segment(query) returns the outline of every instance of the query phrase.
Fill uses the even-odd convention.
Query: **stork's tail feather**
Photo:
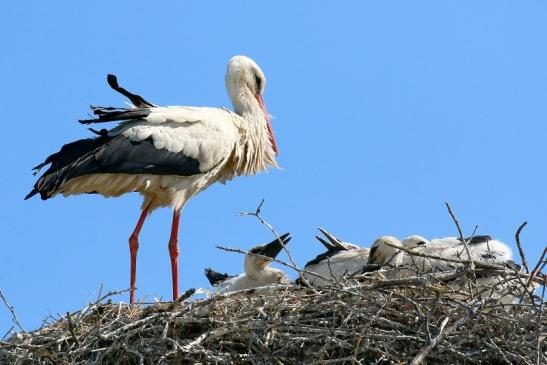
[[[35,174],[43,167],[48,164],[52,164],[49,168],[38,180],[29,194],[24,198],[26,200],[39,193],[43,200],[50,198],[65,181],[67,181],[74,169],[80,165],[82,161],[95,152],[96,150],[110,141],[111,137],[101,136],[103,137],[84,139],[80,140],[64,145],[59,152],[51,155],[42,163],[33,168]]]
[[[84,124],[101,123],[115,121],[124,121],[141,119],[146,117],[150,114],[150,110],[147,108],[136,108],[132,109],[124,108],[109,107],[91,106],[92,113],[98,117],[95,118],[79,120],[80,124]]]
[[[97,116],[97,118],[79,120],[80,123],[84,124],[99,123],[115,121],[121,121],[134,120],[144,118],[150,114],[149,108],[157,106],[147,101],[139,95],[130,92],[118,84],[117,76],[110,74],[107,77],[107,81],[110,87],[121,94],[127,97],[136,108],[125,108],[109,107],[91,106],[93,114]]]
[[[110,87],[116,91],[130,99],[130,100],[136,108],[141,108],[154,107],[155,105],[147,101],[139,95],[130,92],[123,87],[119,86],[118,81],[116,76],[110,73],[107,77],[107,81]]]

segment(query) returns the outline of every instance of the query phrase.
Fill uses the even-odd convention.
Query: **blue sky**
[[[0,14],[3,140],[0,146],[3,159],[0,264],[0,286],[26,328],[36,328],[45,316],[76,310],[95,298],[102,283],[105,291],[128,288],[129,256],[127,240],[139,215],[141,197],[135,194],[113,199],[91,196],[22,201],[35,180],[29,169],[66,143],[91,134],[75,121],[87,115],[89,105],[121,105],[126,101],[105,84],[106,73],[117,73],[122,85],[161,105],[230,106],[223,80],[227,60],[238,53],[250,56],[262,67],[268,80],[264,99],[271,114],[280,152],[279,162],[283,169],[211,187],[192,200],[183,212],[181,224],[181,289],[207,286],[202,270],[208,265],[220,271],[241,272],[242,257],[214,249],[219,244],[246,249],[271,239],[270,233],[252,217],[236,217],[237,212],[253,210],[264,197],[263,215],[282,233],[290,230],[294,238],[289,247],[301,265],[322,250],[312,239],[321,225],[345,240],[367,246],[380,234],[402,237],[417,233],[430,238],[457,234],[443,203],[449,201],[468,234],[477,223],[480,233],[494,236],[514,246],[514,231],[525,220],[530,221],[521,236],[530,261],[536,261],[547,241],[547,146],[547,3],[541,2],[480,1],[454,2],[418,1],[340,3],[292,2],[267,4],[248,1],[206,2],[24,2],[3,3]],[[138,298],[170,298],[170,271],[167,246],[172,211],[163,208],[152,215],[142,230],[138,266]],[[9,312],[0,304],[0,337],[12,326]]]

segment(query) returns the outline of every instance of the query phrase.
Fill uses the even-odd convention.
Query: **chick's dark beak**
[[[290,233],[285,234],[279,237],[283,243],[284,244],[282,245],[277,238],[275,239],[271,242],[261,247],[256,253],[265,256],[272,258],[275,258],[280,252],[283,249],[283,245],[287,244],[291,240]]]

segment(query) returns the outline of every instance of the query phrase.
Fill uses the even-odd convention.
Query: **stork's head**
[[[248,114],[252,115],[259,113],[265,119],[271,144],[274,151],[277,155],[278,151],[270,122],[270,116],[264,103],[262,95],[264,91],[266,83],[266,79],[261,69],[253,60],[248,57],[239,55],[231,58],[228,64],[225,79],[227,89],[236,113],[243,115]]]
[[[245,255],[244,263],[245,273],[252,276],[258,273],[263,271],[271,262],[270,258],[275,258],[279,254],[285,244],[286,245],[291,239],[290,235],[291,234],[287,233],[279,237],[283,243],[283,246],[277,238],[269,243],[264,245],[258,245],[249,250],[249,254]],[[255,256],[257,255],[265,256],[266,258]]]
[[[403,240],[401,243],[401,246],[409,250],[415,250],[416,248],[425,247],[425,245],[429,244],[429,241],[425,238],[421,236],[417,235],[411,235]]]
[[[368,260],[368,264],[399,266],[401,262],[403,252],[396,248],[389,245],[390,244],[402,247],[401,241],[393,236],[382,236],[376,239],[371,247]]]

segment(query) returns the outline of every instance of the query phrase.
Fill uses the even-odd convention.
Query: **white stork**
[[[146,217],[155,209],[168,206],[174,211],[168,247],[171,261],[173,290],[173,301],[178,297],[178,229],[181,210],[189,199],[217,181],[223,183],[237,176],[254,174],[266,170],[269,166],[278,167],[275,158],[278,153],[267,110],[262,97],[266,81],[263,72],[253,60],[244,56],[235,56],[229,61],[225,78],[226,87],[235,112],[222,108],[178,106],[158,107],[118,86],[114,76],[109,76],[108,81],[113,88],[129,98],[135,107],[129,109],[105,107],[92,107],[96,119],[79,121],[85,124],[118,121],[119,125],[110,130],[94,131],[99,137],[79,140],[63,146],[60,151],[48,157],[45,162],[34,168],[36,172],[45,165],[51,164],[48,170],[41,176],[25,199],[39,193],[42,199],[48,199],[60,194],[65,196],[86,193],[97,193],[109,198],[132,192],[139,192],[144,198],[141,215],[129,240],[131,259],[130,284],[130,304],[135,298],[136,260],[139,245],[138,237]]]
[[[371,249],[368,264],[375,264],[388,265],[393,267],[402,266],[415,266],[425,272],[434,270],[441,271],[449,270],[461,265],[446,261],[427,258],[412,255],[386,244],[386,242],[397,245],[417,253],[422,253],[452,260],[469,260],[464,245],[460,238],[452,237],[437,238],[430,241],[421,236],[415,235],[406,238],[402,241],[398,241],[396,238],[388,236],[381,237],[375,241]],[[469,252],[471,260],[502,265],[512,262],[512,253],[509,247],[504,243],[489,236],[476,236],[465,239],[468,245]]]
[[[318,241],[323,244],[327,250],[316,257],[305,265],[304,270],[318,274],[328,279],[340,279],[347,275],[360,271],[367,262],[369,253],[369,249],[360,247],[354,244],[342,241],[324,229],[318,228],[328,240],[326,240],[319,236],[315,236]],[[302,273],[309,283],[316,286],[322,286],[330,283],[319,277],[310,274]]]
[[[399,270],[383,271],[384,278],[399,278],[412,276],[417,274],[447,271],[463,266],[462,264],[436,259],[413,255],[385,244],[388,242],[420,254],[425,254],[451,260],[472,260],[479,262],[502,265],[511,270],[521,269],[513,262],[511,249],[504,243],[489,236],[476,236],[468,238],[464,238],[467,243],[469,257],[462,239],[455,237],[447,237],[434,239],[430,241],[421,236],[415,235],[406,238],[399,243],[395,240],[384,237],[378,238],[372,246],[368,264],[376,264],[389,267],[397,267]],[[476,276],[476,284],[482,298],[495,300],[505,304],[513,303],[515,296],[510,284],[499,274],[487,273]],[[456,280],[448,283],[452,289],[464,289],[460,280]]]
[[[237,276],[232,276],[217,272],[210,268],[205,269],[205,274],[211,285],[217,287],[220,292],[230,292],[239,290],[248,289],[274,284],[289,284],[290,280],[284,271],[270,267],[271,260],[266,259],[269,258],[274,259],[280,252],[284,245],[288,244],[291,239],[288,232],[280,237],[283,244],[282,246],[278,238],[269,243],[264,245],[258,245],[254,247],[245,255],[244,262],[244,273]],[[256,256],[260,255],[265,257]]]

